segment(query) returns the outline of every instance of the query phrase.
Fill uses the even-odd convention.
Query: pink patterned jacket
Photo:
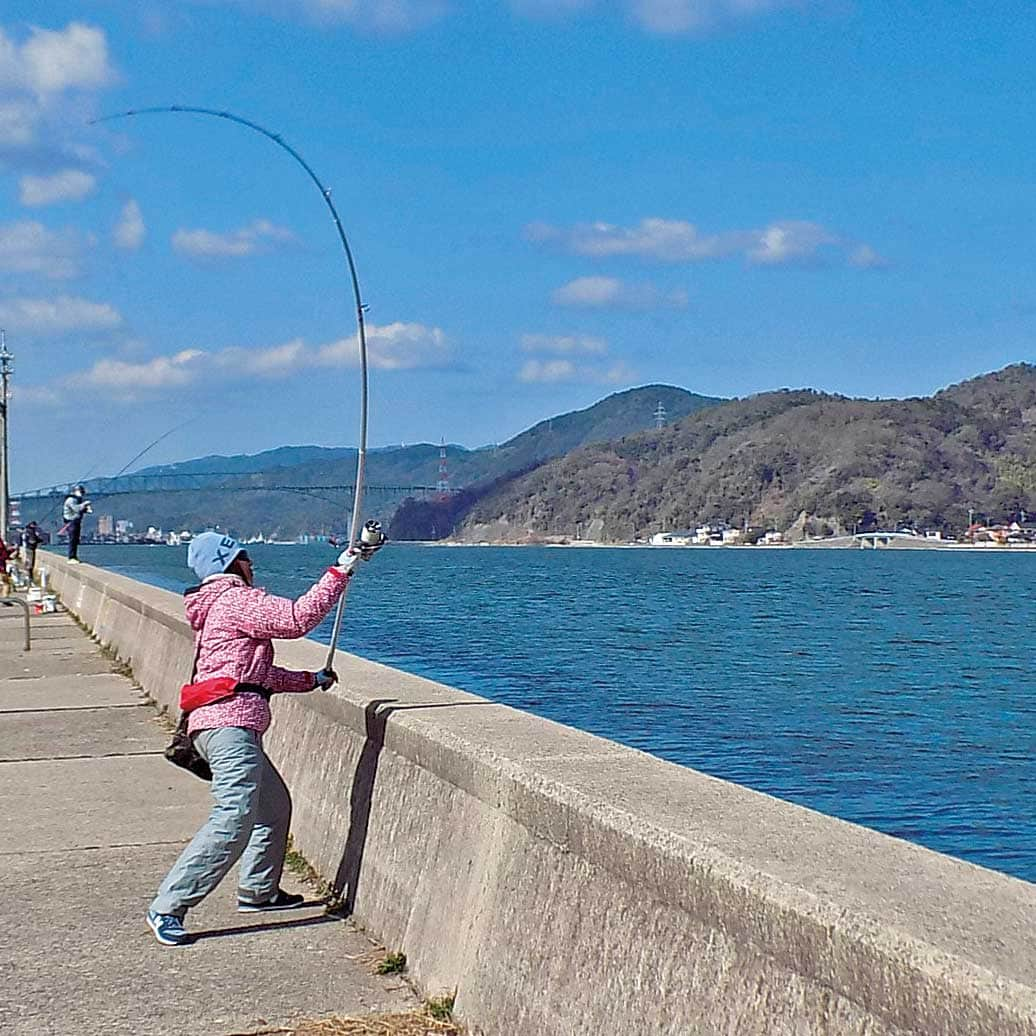
[[[315,688],[315,673],[289,671],[273,665],[274,650],[270,639],[299,639],[314,629],[334,606],[349,580],[349,576],[332,567],[296,601],[267,594],[262,588],[249,587],[239,576],[224,574],[208,578],[200,587],[187,591],[185,603],[186,618],[197,633],[198,658],[195,682],[217,677],[231,677],[240,683],[258,684],[270,692],[307,692]],[[237,693],[232,698],[192,710],[188,720],[188,733],[223,727],[244,727],[264,734],[271,722],[269,703],[261,694]]]

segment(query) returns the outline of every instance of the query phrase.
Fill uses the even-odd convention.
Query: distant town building
[[[650,541],[652,545],[666,545],[683,546],[692,544],[696,540],[694,539],[695,533],[691,530],[676,530],[672,531],[665,531],[654,534]]]
[[[115,522],[112,515],[99,515],[97,521],[97,535],[100,537],[113,537],[115,534]]]
[[[711,522],[700,526],[696,528],[694,542],[702,544],[719,543],[724,543],[724,534],[730,527],[724,522]]]

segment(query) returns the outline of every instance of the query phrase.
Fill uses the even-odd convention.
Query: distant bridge
[[[275,485],[254,483],[247,480],[256,477],[254,473],[192,472],[148,475],[134,475],[89,480],[89,496],[93,498],[110,497],[156,493],[179,493],[207,491],[288,492],[314,496],[329,492],[352,495],[355,491],[355,484],[317,485]],[[365,492],[373,495],[422,497],[441,492],[436,486],[420,485],[392,485],[364,484]],[[11,494],[12,498],[23,501],[57,499],[66,497],[76,483],[65,483]],[[235,480],[231,482],[218,482],[206,481],[217,478]],[[190,483],[169,485],[169,481]]]

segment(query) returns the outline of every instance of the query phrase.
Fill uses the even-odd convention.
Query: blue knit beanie
[[[187,563],[201,580],[226,571],[231,564],[245,549],[234,538],[215,532],[205,532],[192,539],[188,547],[187,556]]]

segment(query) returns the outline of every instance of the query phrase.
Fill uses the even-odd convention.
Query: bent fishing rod
[[[134,109],[93,120],[91,124],[113,121],[148,114],[184,113],[206,116],[238,124],[254,131],[269,139],[294,159],[318,189],[330,213],[346,258],[351,281],[357,325],[357,340],[360,362],[361,391],[360,396],[360,431],[353,507],[349,531],[349,545],[351,549],[359,549],[362,535],[362,510],[367,441],[368,411],[368,374],[365,323],[366,306],[363,302],[354,258],[340,218],[332,199],[330,189],[323,184],[313,169],[298,152],[279,135],[250,120],[226,111],[194,106],[174,105]],[[325,668],[332,669],[340,632],[349,585],[347,582],[338,603]]]

